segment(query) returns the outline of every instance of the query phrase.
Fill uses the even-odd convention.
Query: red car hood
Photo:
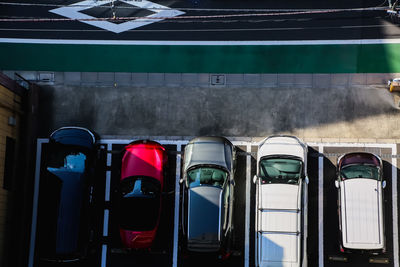
[[[157,143],[153,142],[147,142],[145,143],[134,143],[126,146],[125,150],[126,150],[122,160],[121,179],[122,180],[127,177],[136,176],[145,176],[152,177],[158,180],[163,184],[163,165],[166,161],[167,157],[165,150],[162,146]]]

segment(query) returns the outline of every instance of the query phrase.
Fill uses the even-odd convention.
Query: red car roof
[[[163,166],[167,159],[167,155],[164,147],[158,143],[153,141],[136,141],[130,144],[125,147],[125,152],[122,161],[121,176],[121,180],[133,176],[145,176],[152,177],[158,180],[163,184]]]

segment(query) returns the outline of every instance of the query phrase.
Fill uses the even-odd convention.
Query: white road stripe
[[[247,154],[246,159],[246,196],[245,215],[246,213],[245,220],[245,241],[244,262],[244,266],[247,267],[249,266],[249,247],[250,221],[250,191],[251,171],[251,156]],[[251,145],[248,144],[246,150],[248,153],[251,152]]]
[[[106,262],[107,250],[107,246],[108,245],[104,244],[102,246],[101,262],[101,267],[106,267]]]
[[[106,176],[105,193],[105,201],[110,201],[110,195],[111,179],[111,171],[106,171]]]
[[[176,158],[176,171],[175,192],[175,200],[174,221],[174,235],[173,256],[173,267],[177,267],[178,261],[178,245],[179,239],[178,241],[179,227],[179,213],[180,207],[179,203],[180,197],[180,185],[179,180],[180,182],[181,166],[181,155],[177,153]],[[176,151],[180,152],[182,148],[181,144],[178,144],[177,147]]]
[[[112,171],[108,170],[106,172],[106,176],[105,193],[105,201],[110,201],[110,196],[111,178],[111,172]],[[107,152],[108,150],[107,157],[107,163],[106,161],[107,167],[111,167],[112,161],[112,154],[108,152],[112,150],[112,145],[113,144],[109,143],[107,145]]]
[[[397,175],[397,158],[392,158],[392,207],[393,229],[393,255],[394,267],[399,267],[399,245],[398,224],[398,208]],[[396,155],[397,153],[397,147],[395,143],[392,147],[392,155]]]
[[[318,240],[319,254],[318,252],[319,262],[319,267],[323,267],[324,265],[324,250],[323,235],[324,231],[323,224],[323,188],[324,184],[323,179],[323,172],[324,168],[323,163],[323,156],[319,156],[318,161],[318,193],[318,227],[319,231]],[[321,145],[319,145],[319,153],[323,154],[324,147]]]
[[[107,209],[104,210],[104,215],[103,230],[103,237],[107,237],[108,235],[108,231],[109,215],[109,210]]]
[[[306,40],[284,41],[160,41],[154,41],[134,40],[130,41],[114,40],[79,40],[45,39],[33,39],[11,38],[0,38],[0,43],[18,43],[41,44],[63,44],[106,45],[169,45],[180,46],[191,45],[202,46],[200,45],[209,46],[243,46],[266,45],[326,45],[337,44],[341,45],[356,44],[400,44],[400,39],[361,39],[339,40]]]
[[[40,178],[41,158],[42,144],[48,142],[48,139],[37,139],[36,163],[35,172],[34,190],[33,201],[33,208],[32,217],[31,230],[30,243],[29,254],[28,267],[33,267],[34,261],[35,244],[36,240],[36,234],[37,218],[38,206],[39,188]]]

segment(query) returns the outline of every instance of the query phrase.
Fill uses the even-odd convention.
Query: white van
[[[335,185],[338,190],[338,204],[340,239],[340,248],[341,252],[366,251],[375,254],[385,251],[384,219],[383,190],[387,182],[382,180],[383,172],[382,160],[374,154],[362,152],[344,154],[338,158],[337,169],[337,178],[335,181]]]
[[[256,185],[255,240],[256,240],[255,249],[255,265],[265,267],[269,266],[284,267],[307,266],[307,190],[308,186],[307,167],[307,146],[296,137],[280,135],[266,138],[259,146],[257,158],[257,174],[253,180]]]

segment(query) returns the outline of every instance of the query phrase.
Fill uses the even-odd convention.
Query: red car
[[[162,201],[161,200],[165,179],[167,159],[167,154],[164,147],[157,142],[146,140],[135,141],[126,146],[122,161],[120,185],[119,225],[120,235],[123,244],[126,248],[139,249],[150,248],[155,238],[160,218]]]

